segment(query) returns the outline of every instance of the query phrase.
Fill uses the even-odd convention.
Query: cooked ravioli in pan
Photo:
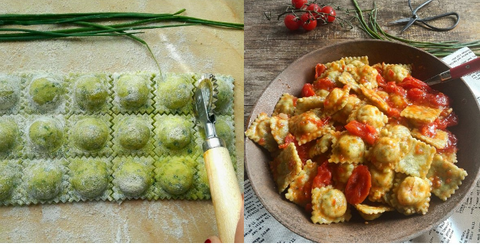
[[[449,129],[458,123],[458,119],[450,105],[450,100],[446,95],[429,87],[426,83],[412,76],[412,67],[407,64],[389,64],[381,63],[370,65],[367,57],[349,57],[313,67],[314,79],[305,85],[300,96],[285,93],[279,99],[271,115],[266,112],[261,112],[244,134],[271,154],[273,160],[267,163],[277,190],[282,195],[308,212],[313,223],[326,224],[349,221],[352,212],[356,212],[367,221],[380,218],[382,213],[395,210],[406,215],[425,215],[429,210],[431,198],[437,197],[444,201],[453,195],[467,175],[466,171],[456,166],[457,139]],[[420,93],[424,97],[418,98],[412,95]]]

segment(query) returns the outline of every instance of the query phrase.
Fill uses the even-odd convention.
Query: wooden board
[[[94,202],[28,206],[24,207],[0,207],[0,242],[192,242],[202,242],[209,236],[217,233],[212,201],[126,201],[121,204],[108,202]],[[243,170],[243,55],[243,31],[199,26],[149,30],[139,36],[150,45],[161,66],[162,72],[204,72],[228,74],[235,78],[235,112],[237,159],[239,170]],[[63,40],[0,43],[1,72],[33,71],[37,70],[59,72],[100,72],[157,71],[156,65],[144,46],[126,37],[107,37],[103,38],[86,38]],[[144,0],[140,1],[113,0],[101,1],[90,0],[86,1],[53,1],[41,0],[16,1],[0,0],[0,13],[43,13],[78,12],[134,12],[173,13],[183,8],[187,8],[186,15],[222,21],[243,23],[243,1],[228,0],[200,1],[175,0],[167,1]],[[243,171],[239,171],[238,176],[239,182],[243,189]]]

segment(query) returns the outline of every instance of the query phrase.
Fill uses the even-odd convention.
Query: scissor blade
[[[410,27],[417,19],[418,18],[411,18],[408,23],[407,23],[403,29],[400,33],[402,33]]]
[[[395,21],[390,22],[387,24],[393,25],[398,24],[402,24],[407,23],[412,19],[410,18],[401,18],[403,19],[399,19]]]

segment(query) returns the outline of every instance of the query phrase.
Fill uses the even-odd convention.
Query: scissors
[[[390,24],[400,24],[407,23],[401,32],[402,33],[407,29],[413,24],[417,22],[417,23],[421,23],[423,27],[434,31],[447,31],[451,30],[456,27],[459,22],[460,17],[458,13],[454,12],[450,12],[430,17],[425,18],[421,18],[417,15],[417,11],[433,1],[434,0],[428,0],[420,5],[414,9],[413,8],[411,4],[411,0],[408,0],[408,4],[411,10],[413,15],[411,17],[407,18],[403,18],[389,23]],[[432,26],[426,22],[442,18],[449,16],[455,17],[456,21],[455,22],[452,26],[443,28]]]

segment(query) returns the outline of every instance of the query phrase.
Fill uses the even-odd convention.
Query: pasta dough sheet
[[[196,80],[202,75],[193,73],[178,74],[170,73],[163,75],[147,72],[100,74],[59,74],[32,72],[0,75],[0,79],[6,92],[1,95],[5,104],[0,113],[0,176],[0,205],[23,205],[96,200],[120,202],[133,199],[155,200],[162,199],[179,199],[198,200],[211,199],[202,156],[203,133],[196,121],[193,112],[193,94]],[[218,116],[218,133],[224,139],[236,166],[235,135],[233,116],[234,80],[231,76],[217,75],[215,86],[218,96],[215,112]]]

